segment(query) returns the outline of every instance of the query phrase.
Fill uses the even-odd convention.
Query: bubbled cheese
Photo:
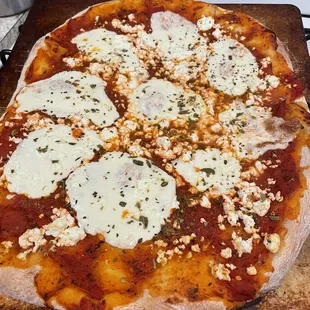
[[[207,150],[198,150],[190,154],[190,159],[186,161],[180,158],[174,161],[173,164],[177,172],[189,183],[200,191],[204,191],[210,188],[218,193],[225,193],[239,181],[241,168],[239,162],[233,157],[225,153],[223,154],[217,149],[211,149]]]
[[[136,54],[132,41],[124,35],[119,35],[115,32],[101,28],[81,33],[74,38],[73,38],[72,42],[76,44],[78,49],[87,57],[89,61],[96,61],[99,63],[107,63],[113,70],[117,70],[120,74],[117,84],[123,84],[122,86],[126,88],[133,88],[137,87],[139,83],[148,77],[147,71],[140,62]],[[131,78],[128,80],[127,75]]]
[[[7,186],[9,191],[20,194],[24,194],[31,198],[38,198],[49,195],[55,191],[57,187],[57,183],[68,176],[70,172],[80,165],[83,161],[92,159],[98,147],[102,145],[102,142],[94,131],[90,130],[84,130],[84,135],[77,139],[72,136],[72,131],[69,126],[61,125],[52,125],[32,132],[19,144],[6,165],[4,167],[4,175],[8,182]]]
[[[210,85],[230,95],[236,96],[244,94],[249,89],[254,92],[262,81],[258,78],[259,68],[254,55],[241,43],[233,39],[223,39],[210,44],[211,50],[207,63],[208,64],[208,68],[207,72]]]
[[[168,11],[164,12],[158,12],[151,15],[151,24],[152,32],[149,36],[148,40],[157,43],[158,47],[165,59],[178,59],[178,60],[186,58],[195,54],[196,55],[200,53],[204,54],[206,49],[202,48],[206,45],[205,39],[199,35],[197,26],[179,15]]]
[[[150,80],[145,83],[141,84],[133,93],[130,98],[130,103],[127,109],[139,118],[148,120],[155,123],[165,119],[173,120],[179,118],[196,120],[206,109],[205,104],[200,95],[198,95],[191,91],[186,92],[180,87],[176,86],[169,81],[161,80]]]
[[[119,116],[119,115],[114,105],[105,92],[106,83],[101,79],[95,76],[75,71],[65,71],[55,75],[50,78],[33,83],[23,88],[16,98],[19,105],[17,112],[28,112],[36,110],[40,110],[50,115],[55,115],[58,117],[64,117],[68,118],[76,115],[87,118],[97,125],[102,127],[111,125]]]
[[[120,248],[134,248],[136,244],[153,238],[160,230],[165,219],[169,217],[171,209],[176,207],[176,189],[175,180],[165,172],[154,165],[149,161],[143,158],[131,158],[127,153],[111,152],[105,154],[99,161],[88,164],[75,170],[69,177],[66,184],[72,208],[76,210],[79,224],[88,233],[93,235],[100,233],[104,235],[107,243]]]
[[[232,104],[231,108],[219,114],[219,122],[229,133],[232,145],[240,159],[246,158],[251,159],[257,158],[269,150],[280,149],[285,149],[288,145],[289,142],[293,140],[296,134],[293,130],[285,130],[285,122],[282,118],[272,117],[272,114],[268,108],[257,106],[246,106],[243,102],[236,101]]]

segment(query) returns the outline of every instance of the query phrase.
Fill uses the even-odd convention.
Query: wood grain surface
[[[8,104],[15,90],[21,71],[31,49],[35,42],[42,36],[51,31],[63,23],[69,18],[91,5],[102,2],[99,0],[36,0],[34,5],[26,21],[21,30],[21,33],[15,45],[11,55],[6,65],[0,72],[0,116]],[[305,96],[308,103],[310,103],[310,60],[305,40],[300,12],[298,8],[292,5],[286,5],[264,4],[260,5],[248,4],[229,4],[220,6],[226,9],[243,12],[252,16],[271,30],[275,32],[278,37],[284,44],[289,54],[298,77],[304,82],[305,88]],[[294,266],[288,273],[279,289],[272,293],[243,307],[243,309],[278,310],[303,310],[310,309],[310,238],[308,238]],[[11,307],[4,307],[7,309],[22,309],[16,304]],[[0,309],[3,309],[4,304],[0,300]]]

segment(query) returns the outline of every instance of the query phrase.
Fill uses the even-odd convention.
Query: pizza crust
[[[310,224],[309,220],[310,214],[310,169],[306,169],[303,173],[306,179],[307,185],[307,190],[304,191],[304,195],[300,202],[300,214],[296,220],[288,220],[283,224],[288,231],[284,239],[285,246],[273,257],[272,264],[274,268],[274,272],[269,275],[270,276],[268,282],[263,285],[260,292],[263,294],[278,287],[281,281],[289,269],[295,261],[300,251],[303,244],[310,233]],[[277,50],[285,59],[289,67],[293,70],[294,68],[289,53],[282,42],[278,38],[277,40],[278,47]],[[300,163],[300,167],[304,168],[310,166],[310,148],[305,145],[302,149]],[[296,104],[308,112],[309,110],[305,97],[299,98]],[[310,132],[310,128],[308,126],[306,131]]]
[[[260,295],[264,295],[277,288],[290,267],[294,264],[303,244],[310,232],[310,223],[308,219],[310,216],[310,168],[304,171],[304,175],[307,181],[307,190],[304,191],[304,195],[300,202],[300,213],[298,218],[293,221],[286,221],[284,225],[288,230],[284,240],[285,245],[274,257],[272,261],[274,272],[270,273],[268,282],[264,284],[259,293]],[[38,295],[35,285],[35,276],[40,272],[41,266],[34,266],[27,269],[19,269],[12,267],[0,267],[0,292],[6,296],[2,298],[5,302],[5,309],[38,309],[30,304],[40,307],[46,307],[43,299]],[[186,301],[176,304],[169,303],[169,296],[165,297],[152,297],[146,289],[143,296],[133,303],[125,306],[116,307],[117,310],[196,310],[204,309],[207,310],[225,310],[226,308],[222,302],[213,301],[193,302]],[[31,50],[22,70],[16,89],[10,101],[8,106],[11,106],[14,102],[15,97],[22,88],[26,85],[25,80],[26,73],[29,66],[36,57],[39,49],[46,46],[44,39],[51,33],[47,33],[37,41]],[[283,56],[291,69],[293,69],[293,65],[289,54],[283,43],[277,39],[278,47],[277,51]],[[310,166],[310,148],[305,146],[302,151],[300,164],[302,168]],[[297,104],[304,109],[308,111],[308,106],[304,96],[298,100]],[[101,3],[89,7],[75,15],[71,19],[81,16],[91,8],[103,4]],[[232,12],[227,10],[215,6],[215,10],[223,12]],[[60,28],[68,22],[67,21],[52,31]],[[108,3],[117,3],[121,1],[115,0]],[[55,309],[62,307],[55,303]],[[7,112],[5,112],[0,119],[4,118]],[[260,309],[271,309],[270,306]],[[267,28],[262,24],[256,20],[256,22]],[[9,297],[20,300],[15,301]],[[21,288],[17,292],[16,287]],[[207,3],[203,0],[200,1]]]
[[[0,292],[7,296],[17,299],[27,303],[43,307],[44,303],[43,299],[37,293],[34,280],[41,268],[41,267],[37,265],[27,269],[19,269],[12,267],[0,267],[0,279],[1,277],[0,286]]]
[[[225,310],[226,308],[222,302],[211,301],[197,302],[190,302],[186,301],[182,303],[176,304],[172,304],[167,302],[168,298],[160,297],[155,298],[151,296],[147,290],[145,290],[143,297],[139,298],[136,302],[129,305],[117,307],[116,306],[115,310],[169,310],[199,310],[203,309],[206,310]]]

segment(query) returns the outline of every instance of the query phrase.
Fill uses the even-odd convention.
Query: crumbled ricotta
[[[240,174],[240,164],[235,158],[225,153],[222,154],[218,149],[211,149],[207,150],[198,150],[190,154],[192,159],[188,162],[181,159],[173,160],[173,164],[177,172],[189,183],[200,191],[204,191],[210,188],[219,193],[225,193],[239,180]]]
[[[280,248],[280,242],[281,244],[280,236],[276,233],[272,233],[274,234],[265,234],[264,240],[263,243],[268,250],[272,253],[276,253],[278,252]]]
[[[231,281],[230,275],[230,271],[229,269],[225,267],[225,265],[220,263],[218,264],[215,262],[210,260],[209,265],[211,269],[211,273],[213,276],[215,278],[220,280]]]
[[[232,234],[232,242],[234,246],[234,247],[237,251],[239,257],[240,257],[244,254],[242,253],[251,253],[252,251],[252,243],[253,239],[252,237],[246,240],[244,240],[240,237],[234,232]]]

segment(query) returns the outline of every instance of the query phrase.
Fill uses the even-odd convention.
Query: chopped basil
[[[281,218],[281,217],[277,215],[271,214],[270,216],[269,214],[269,219],[273,222],[279,222]]]
[[[17,134],[17,130],[15,129],[14,128],[11,132],[11,136],[15,136]]]
[[[164,226],[161,227],[161,232],[164,236],[169,237],[173,236],[173,234],[174,236],[176,232],[175,231],[172,227]]]
[[[139,166],[143,166],[143,162],[139,160],[133,159],[133,163]]]
[[[148,218],[144,216],[141,215],[139,218],[139,223],[140,221],[143,225],[143,227],[145,230],[148,226]]]
[[[262,203],[263,202],[266,200],[266,195],[264,193],[260,193],[260,197]]]
[[[143,242],[143,238],[139,238],[138,240],[138,244],[142,243]]]
[[[121,207],[125,207],[127,203],[123,201],[120,201],[119,204]]]
[[[189,110],[183,110],[178,112],[180,113],[178,114],[184,115],[185,114],[189,114]]]
[[[90,84],[90,86],[93,90],[96,86],[96,84]]]
[[[39,147],[37,149],[38,152],[42,153],[46,153],[48,149],[48,146],[47,146],[43,148]]]
[[[204,168],[199,171],[201,171],[206,173],[208,177],[212,174],[215,175],[215,170],[211,168]]]
[[[52,160],[52,163],[58,163],[60,161],[58,160]]]
[[[167,181],[163,181],[161,184],[161,187],[165,187],[169,184],[168,183]]]
[[[151,163],[147,160],[146,162],[148,167],[151,168]]]

